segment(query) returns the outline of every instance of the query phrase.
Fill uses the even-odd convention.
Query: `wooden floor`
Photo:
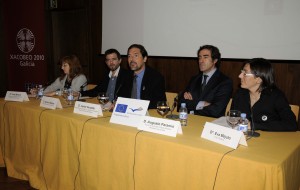
[[[36,190],[30,186],[28,182],[29,181],[23,181],[18,179],[12,178],[7,176],[6,169],[7,168],[1,167],[0,168],[0,190]]]

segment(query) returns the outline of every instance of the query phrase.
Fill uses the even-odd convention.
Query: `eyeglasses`
[[[244,77],[249,76],[255,76],[255,74],[251,73],[246,73],[246,71],[245,70],[241,70],[241,74],[242,73]]]

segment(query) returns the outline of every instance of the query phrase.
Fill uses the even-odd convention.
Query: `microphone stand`
[[[88,82],[86,82],[80,87],[80,91],[84,91],[83,90],[88,84]]]
[[[261,134],[255,131],[255,126],[253,118],[252,107],[251,109],[251,131],[248,131],[247,136],[252,137],[259,137],[260,135]]]
[[[177,119],[180,117],[177,115],[173,114],[173,112],[175,109],[177,105],[178,99],[178,94],[174,99],[174,101],[171,108],[171,114],[166,116],[166,118],[173,119]]]
[[[109,110],[109,112],[113,112],[114,107],[116,102],[118,98],[118,95],[117,95],[119,91],[122,86],[122,82],[117,89],[114,94],[114,100],[111,102],[113,105],[112,109]]]

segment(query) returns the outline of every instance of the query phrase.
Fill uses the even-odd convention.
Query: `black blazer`
[[[270,89],[266,89],[262,90],[260,98],[251,109],[249,90],[241,88],[239,88],[234,97],[231,105],[231,109],[236,109],[240,111],[247,114],[247,118],[251,121],[251,124],[255,123],[254,124],[255,129],[259,130],[270,131],[297,131],[297,125],[296,118],[292,111],[284,93],[276,87]]]
[[[115,90],[115,98],[117,97],[121,97],[130,98],[131,92],[129,89],[132,84],[130,84],[131,76],[131,71],[121,68],[120,68],[117,79]],[[81,95],[84,96],[96,97],[97,96],[99,92],[106,92],[108,87],[109,81],[110,80],[109,73],[107,73],[104,80],[101,82],[94,88],[90,90],[84,91],[81,92]]]
[[[157,71],[147,66],[146,66],[144,75],[142,81],[141,88],[141,92],[140,92],[142,101],[143,100],[150,100],[149,109],[155,109],[157,106],[157,102],[160,101],[166,101],[165,88],[165,84],[164,77]],[[131,83],[130,92],[131,92],[133,80],[134,73],[132,71],[131,79]]]
[[[217,118],[225,115],[226,107],[231,97],[233,89],[233,84],[231,79],[226,76],[221,72],[217,69],[208,82],[203,92],[201,92],[201,88],[202,78],[203,73],[202,72],[195,76],[191,78],[190,82],[184,92],[189,92],[192,94],[193,100],[187,100],[183,98],[183,93],[180,94],[179,99],[179,103],[185,102],[189,111],[193,110],[196,115],[208,116]],[[199,101],[206,101],[211,103],[210,105],[205,107],[201,110],[196,110],[196,107]],[[179,105],[178,107],[180,107],[180,103]]]

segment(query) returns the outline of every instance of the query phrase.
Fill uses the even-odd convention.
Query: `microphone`
[[[260,133],[256,132],[255,129],[255,124],[253,118],[253,112],[252,107],[250,107],[251,115],[251,130],[250,132],[249,130],[247,135],[253,137],[259,137],[260,135]]]
[[[80,87],[80,92],[84,90],[82,89],[88,85],[87,81],[81,86]]]
[[[177,95],[174,99],[173,105],[172,106],[174,111],[175,106],[176,107],[178,103],[178,98],[179,94],[177,94]]]
[[[166,118],[173,119],[177,119],[180,117],[177,115],[173,114],[173,110],[174,111],[176,107],[178,102],[178,98],[179,94],[177,94],[177,95],[174,99],[171,109],[170,108],[171,114],[166,116]]]
[[[122,82],[117,89],[114,94],[115,97],[114,98],[113,103],[116,102],[117,98],[118,98],[117,95],[119,91],[122,86]]]

